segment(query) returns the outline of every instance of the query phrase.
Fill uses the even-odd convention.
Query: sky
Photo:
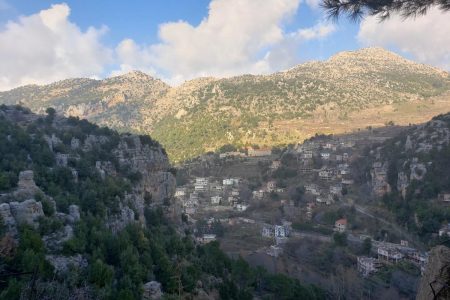
[[[380,23],[375,17],[369,17],[359,22],[352,22],[343,17],[335,23],[326,19],[319,0],[113,0],[69,0],[62,2],[43,0],[0,0],[0,87],[1,91],[28,84],[45,84],[59,80],[77,77],[102,78],[118,75],[134,70],[140,70],[174,85],[201,76],[228,77],[243,74],[266,74],[290,68],[300,63],[311,60],[324,60],[336,53],[371,46],[380,46],[419,62],[450,70],[450,13],[444,13],[432,8],[424,17],[405,20],[395,15],[388,20]]]

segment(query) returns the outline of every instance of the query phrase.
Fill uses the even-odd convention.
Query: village
[[[175,196],[182,209],[188,223],[196,234],[198,243],[208,243],[219,239],[228,253],[234,253],[238,255],[249,255],[253,253],[261,253],[275,259],[283,257],[286,243],[301,243],[303,238],[331,243],[341,234],[347,242],[358,245],[369,244],[370,251],[362,256],[359,252],[354,255],[354,268],[361,278],[366,278],[378,272],[384,266],[394,266],[399,263],[408,262],[423,272],[428,260],[428,255],[421,246],[415,248],[416,241],[408,241],[409,236],[400,234],[391,240],[377,233],[379,220],[355,202],[355,197],[357,189],[351,164],[361,153],[363,147],[388,139],[392,133],[373,136],[358,135],[339,137],[319,136],[301,143],[281,149],[257,148],[249,147],[243,150],[208,154],[183,166],[184,176],[183,184],[178,186]],[[386,170],[377,165],[372,167],[374,171],[373,194],[385,188],[381,179],[386,176]],[[245,239],[247,251],[243,251],[238,239]],[[443,228],[439,235],[450,234],[450,226]],[[235,235],[234,241],[227,235]]]

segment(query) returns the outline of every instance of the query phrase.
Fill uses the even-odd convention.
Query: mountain
[[[324,291],[314,286],[301,284],[296,280],[280,275],[271,275],[266,270],[252,268],[242,260],[232,260],[221,251],[217,242],[202,244],[195,240],[184,224],[173,196],[175,191],[175,171],[170,165],[164,149],[150,137],[119,133],[73,117],[62,118],[49,109],[47,116],[33,114],[27,108],[1,105],[0,110],[0,275],[0,299],[162,299],[235,299],[272,298],[276,295],[282,299],[325,299]]]
[[[317,133],[340,133],[368,126],[381,126],[390,121],[401,124],[424,121],[437,114],[450,109],[450,78],[447,72],[407,60],[398,55],[380,48],[367,48],[356,51],[340,53],[325,61],[309,62],[295,67],[289,70],[268,75],[246,75],[227,78],[198,78],[176,87],[170,87],[158,80],[138,72],[100,81],[81,79],[64,81],[46,86],[28,86],[0,94],[0,103],[20,103],[40,112],[50,105],[67,115],[76,115],[117,129],[143,133],[149,132],[165,146],[171,158],[176,161],[187,159],[207,151],[213,151],[226,143],[241,146],[256,144],[270,146],[298,142]]]
[[[0,93],[0,103],[9,105],[18,104],[31,108],[34,112],[43,113],[48,107],[52,107],[68,116],[86,118],[99,124],[121,129],[136,128],[141,121],[140,116],[140,111],[152,108],[154,101],[167,92],[170,87],[161,81],[141,72],[134,71],[124,75],[108,78],[104,80],[97,80],[81,78],[64,80],[43,86],[31,85],[17,88],[7,92]]]

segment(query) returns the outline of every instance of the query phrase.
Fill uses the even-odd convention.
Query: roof
[[[335,222],[335,224],[343,225],[347,225],[347,219],[343,218],[344,219],[340,219]]]

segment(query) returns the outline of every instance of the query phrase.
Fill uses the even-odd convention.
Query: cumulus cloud
[[[123,61],[119,72],[148,66],[173,83],[200,76],[215,76],[220,77],[248,73],[258,74],[271,72],[291,65],[296,60],[299,43],[306,40],[324,37],[334,30],[334,26],[321,24],[312,28],[304,29],[297,32],[284,32],[284,24],[295,15],[300,4],[300,0],[214,0],[210,3],[208,16],[196,27],[184,21],[172,22],[160,25],[159,33],[160,43],[153,45],[139,46],[130,40],[123,41],[117,48],[119,58]]]
[[[105,65],[111,62],[112,56],[112,51],[101,44],[100,37],[106,32],[106,28],[97,29],[92,27],[83,32],[77,25],[69,21],[70,8],[65,4],[59,4],[29,16],[22,16],[16,21],[7,23],[0,33],[0,57],[2,61],[0,65],[0,91],[26,84],[41,84],[72,77],[90,77],[99,76],[104,71]]]
[[[299,29],[296,34],[299,39],[307,41],[308,40],[324,38],[332,33],[336,30],[336,28],[333,24],[319,23],[313,27],[303,29]]]
[[[443,12],[436,8],[428,10],[426,15],[418,17],[414,19],[403,19],[397,15],[392,17],[384,22],[380,22],[376,17],[369,17],[361,23],[358,35],[359,41],[365,45],[376,46],[394,47],[405,53],[409,53],[418,61],[450,70],[450,16],[448,12]]]
[[[316,26],[286,32],[286,25],[297,13],[301,0],[211,0],[208,14],[196,27],[184,21],[163,23],[159,28],[159,42],[155,44],[139,44],[131,39],[125,39],[112,49],[103,45],[101,39],[108,28],[90,28],[83,30],[69,20],[70,10],[68,4],[58,4],[29,16],[22,16],[18,20],[8,22],[0,31],[0,91],[27,84],[43,84],[71,77],[83,77],[100,78],[107,73],[117,75],[134,70],[140,70],[175,84],[200,76],[226,77],[247,73],[258,74],[269,73],[290,67],[299,61],[299,48],[303,42],[326,37],[335,30],[334,26],[319,22]]]

